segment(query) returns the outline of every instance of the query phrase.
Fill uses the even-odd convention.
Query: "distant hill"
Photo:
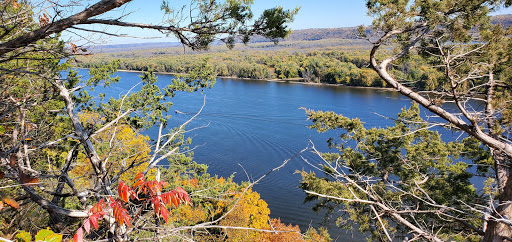
[[[295,30],[290,34],[288,38],[279,41],[313,41],[325,39],[357,39],[356,32],[357,34],[357,27],[345,27],[341,28],[315,28],[307,29]],[[251,42],[255,43],[260,42],[269,42],[269,40],[260,36],[256,36],[251,38]]]
[[[286,39],[281,41],[312,41],[324,39],[358,39],[357,35],[358,27],[345,27],[343,28],[317,28],[297,30],[293,30],[293,33]],[[508,27],[512,25],[512,14],[508,14],[504,15],[497,15],[491,17],[491,24],[500,24],[504,26],[504,27]],[[269,41],[261,37],[259,37],[257,37],[251,41],[254,42],[267,42]],[[261,38],[261,41],[256,41]]]
[[[283,44],[291,42],[310,42],[322,40],[336,39],[337,40],[353,40],[346,43],[355,44],[353,43],[365,44],[366,42],[357,38],[356,34],[357,28],[355,27],[345,27],[343,28],[317,28],[297,30],[293,31],[288,38],[279,40],[279,42]],[[182,46],[180,42],[159,42],[157,43],[122,44],[104,45],[97,46],[91,49],[93,52],[100,53],[107,53],[127,51],[137,50],[166,48]],[[250,43],[266,43],[272,41],[260,36],[252,36]],[[225,45],[220,40],[211,45]]]
[[[346,43],[352,44],[361,42],[356,35],[357,31],[357,27],[344,27],[342,28],[318,28],[294,30],[287,39],[280,40],[283,44],[287,42],[302,42],[315,41],[332,39],[343,40],[353,40],[357,42],[350,41]],[[179,42],[160,42],[158,43],[123,44],[117,45],[103,45],[92,48],[93,51],[97,53],[105,53],[126,51],[150,49],[157,49],[182,46]],[[497,15],[491,17],[491,23],[496,24],[500,24],[506,27],[512,26],[512,14],[507,14],[505,15]],[[260,36],[255,36],[251,38],[251,43],[258,43],[271,42],[271,41]],[[213,43],[213,45],[223,45],[221,41]]]
[[[492,16],[491,19],[491,23],[496,24],[500,24],[504,26],[504,27],[508,27],[512,25],[512,14],[508,14],[504,15],[500,15]]]
[[[158,42],[156,43],[146,43],[124,44],[120,44],[100,45],[96,46],[91,49],[91,51],[98,53],[109,53],[113,52],[132,51],[144,49],[156,49],[161,48],[176,47],[181,46],[181,43],[177,42]]]

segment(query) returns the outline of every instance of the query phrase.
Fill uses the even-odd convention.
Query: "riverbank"
[[[304,78],[299,78],[277,79],[259,79],[247,78],[232,76],[216,76],[217,78],[228,79],[251,80],[255,80],[273,82],[278,82],[296,84],[306,85],[319,86],[339,86],[355,88],[362,88],[375,90],[379,90],[394,91],[394,88],[384,87],[353,86],[341,84],[324,83],[306,82],[305,83]],[[172,75],[186,75],[186,73],[164,72],[154,72],[155,74]],[[132,70],[120,69],[117,71],[124,72],[137,73],[141,73],[144,71]],[[82,69],[91,69],[89,68],[76,67]]]

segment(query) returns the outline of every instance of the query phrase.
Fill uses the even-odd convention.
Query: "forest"
[[[198,63],[206,60],[211,66],[216,76],[257,79],[267,79],[294,80],[315,83],[337,84],[351,86],[374,87],[385,87],[386,85],[374,71],[369,67],[369,63],[366,57],[369,52],[365,46],[351,46],[319,48],[305,48],[299,52],[292,41],[292,47],[282,47],[278,50],[236,50],[216,52],[217,46],[209,53],[179,54],[180,47],[164,49],[152,49],[141,51],[118,52],[99,54],[77,58],[77,66],[84,68],[100,67],[115,60],[120,60],[120,70],[126,70],[177,73],[187,73],[196,67]],[[438,81],[439,74],[419,58],[417,58],[403,65],[395,67],[393,72],[408,80],[415,80],[415,87],[425,90],[432,90]],[[303,45],[309,46],[319,44],[315,42]],[[250,44],[247,49],[256,47]]]
[[[200,114],[203,108],[175,127],[170,127],[171,109],[176,96],[188,92],[200,92],[213,87],[217,75],[256,79],[275,79],[369,87],[387,87],[413,103],[399,111],[391,126],[368,127],[364,120],[322,110],[302,109],[311,129],[320,132],[335,131],[335,136],[326,140],[330,152],[320,152],[313,143],[295,155],[307,152],[316,156],[310,171],[298,171],[306,201],[337,219],[339,229],[356,230],[369,240],[476,241],[512,241],[512,68],[512,32],[509,15],[491,17],[492,13],[512,6],[511,0],[482,1],[462,0],[395,1],[366,0],[366,8],[373,21],[370,27],[298,31],[287,40],[292,31],[288,26],[300,13],[300,8],[269,7],[256,17],[251,9],[252,0],[191,1],[187,7],[164,1],[161,6],[163,20],[161,24],[130,22],[118,10],[132,0],[108,0],[67,2],[6,0],[0,2],[0,185],[0,240],[5,241],[220,241],[331,241],[330,232],[323,228],[310,228],[305,231],[270,216],[268,205],[253,188],[267,176],[285,166],[289,158],[259,177],[238,184],[231,178],[208,174],[208,166],[194,162],[194,148],[188,135],[194,128],[189,126]],[[118,35],[96,26],[116,26],[122,28],[151,29],[176,38],[181,46],[145,48],[136,45],[131,50],[98,52],[81,33]],[[107,88],[122,81],[116,74],[119,70],[141,70],[139,86],[116,98],[103,93],[93,97],[90,91],[100,87]],[[177,77],[164,85],[157,85],[156,72],[178,73]],[[66,41],[61,37],[66,30],[75,33],[83,42]],[[450,131],[456,137],[447,141],[438,130]],[[80,76],[77,67],[89,69],[88,79]],[[482,188],[475,188],[474,177],[485,182]],[[154,129],[157,136],[149,138],[143,131]]]

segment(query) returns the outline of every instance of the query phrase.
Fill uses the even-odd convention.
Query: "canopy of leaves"
[[[302,186],[304,190],[326,195],[331,197],[324,198],[309,194],[307,201],[317,200],[316,209],[326,209],[331,212],[341,210],[345,212],[338,220],[340,226],[347,228],[353,223],[358,224],[360,232],[371,232],[374,238],[386,239],[382,226],[392,234],[393,238],[405,238],[410,230],[390,214],[394,211],[413,224],[418,224],[426,229],[437,231],[437,236],[446,240],[465,240],[470,239],[479,240],[479,236],[472,229],[450,221],[462,221],[478,228],[482,223],[480,215],[472,211],[470,206],[485,206],[486,200],[490,194],[476,189],[470,178],[486,174],[488,165],[492,164],[489,151],[483,149],[477,141],[472,138],[466,138],[461,142],[444,142],[438,132],[429,130],[426,123],[420,116],[420,110],[417,104],[413,104],[409,109],[402,109],[393,127],[366,129],[360,119],[350,119],[332,112],[306,110],[308,117],[314,123],[309,127],[319,131],[336,130],[341,132],[340,136],[329,139],[328,145],[338,152],[321,154],[324,161],[318,168],[323,170],[323,175],[302,172],[303,179]],[[378,207],[375,203],[385,204],[391,211]],[[382,224],[373,216],[379,216],[384,220]],[[375,215],[374,208],[379,214]]]

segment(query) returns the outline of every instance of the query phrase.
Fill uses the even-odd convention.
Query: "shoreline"
[[[216,76],[216,78],[228,79],[251,80],[286,83],[306,85],[315,86],[325,86],[342,87],[359,88],[390,91],[396,91],[392,88],[388,87],[376,87],[356,86],[352,86],[340,84],[323,83],[305,82],[299,80],[305,80],[302,78],[278,79],[260,79],[248,78],[232,76]],[[174,75],[185,75],[186,73],[163,72],[154,72],[155,74]],[[121,72],[141,73],[144,71],[132,70],[119,69],[116,71]],[[89,68],[75,67],[78,69],[91,69]]]

